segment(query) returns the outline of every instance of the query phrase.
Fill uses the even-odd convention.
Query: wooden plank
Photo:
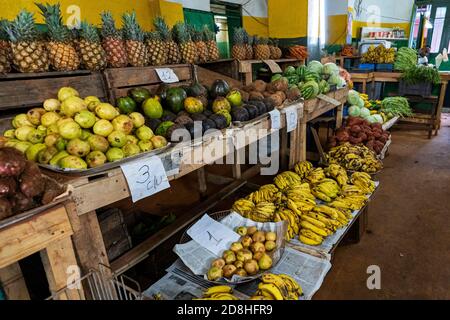
[[[197,67],[198,78],[199,78],[201,83],[204,85],[211,86],[216,79],[222,79],[228,82],[228,84],[232,87],[239,87],[243,84],[240,81],[223,75],[219,73],[206,69],[202,67]]]
[[[63,289],[64,289],[66,289],[55,298],[63,300],[79,300],[83,297],[82,292],[82,285],[80,283],[73,288],[67,288],[69,277],[73,275],[71,272],[77,272],[78,266],[73,247],[72,242],[70,237],[64,238],[49,244],[45,250],[41,252],[41,257],[47,277],[50,291],[52,295]]]
[[[45,248],[53,242],[69,236],[73,233],[65,208],[61,205],[46,212],[34,216],[29,219],[6,228],[0,231],[0,268],[7,266]]]
[[[105,72],[108,76],[111,82],[112,87],[117,88],[123,87],[140,86],[161,83],[161,81],[158,76],[155,70],[157,68],[171,68],[175,73],[178,77],[180,81],[186,81],[192,79],[192,69],[191,65],[185,64],[179,65],[173,65],[154,67],[136,67],[124,68],[106,69]]]
[[[16,73],[0,74],[0,81],[9,80],[26,79],[45,78],[49,78],[64,77],[71,76],[88,75],[92,73],[91,71],[87,70],[77,70],[75,71],[64,71],[60,72],[56,71],[45,72],[35,73]]]
[[[8,299],[11,300],[30,300],[30,298],[26,284],[19,265],[17,262],[10,265],[0,269],[0,281]]]
[[[122,273],[135,265],[144,256],[157,247],[201,216],[208,210],[214,207],[217,203],[230,195],[240,188],[245,185],[245,181],[241,180],[237,180],[232,183],[197,206],[176,219],[172,224],[158,232],[117,259],[112,262],[111,265],[113,272]]]
[[[76,88],[79,92],[81,96],[88,96],[90,95],[97,96],[102,99],[106,97],[106,93],[101,73],[93,73],[85,75],[69,77],[65,77],[34,79],[26,79],[11,81],[0,81],[1,86],[0,95],[0,110],[21,107],[41,106],[43,101],[51,97],[55,97],[59,89],[64,86],[68,86]]]

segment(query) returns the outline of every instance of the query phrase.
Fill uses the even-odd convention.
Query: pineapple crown
[[[124,36],[126,40],[130,40],[142,42],[144,41],[144,33],[142,29],[137,22],[136,16],[136,12],[134,11],[131,13],[127,12],[123,14],[122,18],[123,24],[123,30]]]
[[[255,44],[258,45],[267,45],[269,41],[268,38],[263,37],[259,37],[255,36]]]
[[[154,19],[153,24],[156,30],[160,33],[162,40],[167,41],[171,41],[172,39],[172,33],[170,29],[166,23],[163,17],[159,16]]]
[[[101,34],[104,39],[108,38],[112,38],[121,40],[122,38],[122,32],[116,28],[114,19],[111,12],[107,11],[105,11],[101,13],[101,14],[102,25]]]
[[[35,41],[39,35],[37,31],[35,23],[34,16],[31,12],[24,10],[23,9],[13,21],[9,23],[6,23],[2,26],[8,35],[10,41],[15,43],[23,41],[28,42]]]
[[[192,40],[195,42],[203,41],[203,33],[196,28],[195,26],[189,25],[188,26]]]
[[[238,45],[239,46],[244,44],[245,42],[246,33],[244,28],[240,28],[236,27],[234,30],[234,34],[233,39],[234,45]]]
[[[145,33],[145,36],[146,40],[153,40],[158,41],[156,40],[161,40],[161,36],[160,32],[156,31],[151,31],[153,32],[149,32]]]
[[[57,42],[67,42],[71,40],[71,35],[68,28],[63,24],[61,11],[59,3],[52,5],[48,4],[35,3],[39,8],[46,22],[48,29],[48,34],[50,39]]]
[[[0,22],[0,40],[5,40],[5,41],[9,40],[7,29],[8,28],[10,24],[8,20],[4,19],[1,19]]]
[[[177,22],[174,27],[173,30],[175,37],[179,44],[187,43],[187,42],[191,41],[191,37],[187,26],[184,22]]]
[[[97,29],[93,24],[89,24],[87,21],[83,21],[80,26],[79,35],[80,38],[85,40],[89,42],[97,43],[100,42],[100,37]]]
[[[247,34],[247,43],[251,46],[253,45],[255,40],[254,38],[255,37]]]
[[[208,25],[204,25],[203,30],[203,37],[205,41],[214,41],[215,39],[215,33],[209,29]]]

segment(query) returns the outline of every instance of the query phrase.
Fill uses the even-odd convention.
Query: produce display
[[[328,148],[332,148],[338,145],[348,143],[354,145],[363,144],[370,150],[375,152],[376,154],[380,154],[384,147],[390,136],[390,133],[382,129],[382,124],[376,122],[371,124],[363,118],[350,116],[345,122],[344,126],[336,130],[335,135],[328,138]]]
[[[414,65],[409,68],[403,71],[402,77],[402,81],[404,81],[408,84],[412,85],[424,83],[439,84],[441,81],[440,77],[439,72],[435,67],[431,66],[418,65]]]
[[[288,48],[288,51],[289,53],[287,57],[290,58],[298,59],[299,60],[305,60],[307,59],[309,55],[307,49],[307,47],[299,45],[295,45]]]
[[[290,275],[282,274],[264,273],[261,278],[261,282],[258,284],[258,288],[254,295],[250,297],[250,300],[298,300],[303,295],[303,291],[301,287]],[[208,288],[204,292],[202,298],[196,299],[194,300],[238,300],[240,299],[233,294],[233,288],[225,285],[221,285]]]
[[[392,118],[396,116],[405,117],[412,116],[413,114],[412,110],[407,99],[403,97],[387,97],[389,98],[385,98],[381,103],[381,107],[380,110],[386,114],[388,118]]]
[[[47,32],[43,35],[38,31],[33,14],[26,10],[22,10],[13,21],[0,20],[0,73],[9,73],[12,68],[16,71],[25,73],[34,72],[44,72],[51,69],[58,71],[72,71],[80,69],[85,69],[95,71],[103,70],[107,67],[118,68],[129,66],[137,67],[184,63],[200,63],[217,60],[219,56],[219,52],[215,38],[215,34],[206,25],[200,30],[181,22],[176,24],[171,31],[162,17],[157,17],[153,22],[156,31],[145,32],[139,24],[135,12],[127,12],[122,15],[122,30],[117,29],[115,21],[110,11],[101,12],[101,25],[99,31],[96,26],[85,21],[81,22],[79,30],[69,30],[63,23],[61,8],[59,2],[53,5],[37,3],[46,25]],[[273,42],[270,50],[264,38],[265,47],[270,53],[272,48],[277,54],[282,51]]]
[[[367,121],[370,124],[376,124],[374,123],[382,124],[389,120],[388,116],[378,108],[379,104],[375,101],[374,103],[370,102],[367,94],[361,94],[354,90],[350,90],[348,94],[347,102],[351,105],[348,110],[350,116],[355,117],[360,117]]]
[[[261,103],[266,104],[267,111],[271,111],[276,107],[282,106],[285,101],[289,102],[298,100],[300,97],[300,93],[298,88],[293,88],[289,89],[289,84],[287,78],[283,77],[280,75],[276,75],[269,84],[261,80],[257,80],[252,83],[251,84],[240,89],[242,96],[250,101],[254,101],[253,104],[262,111],[263,109]],[[259,114],[263,114],[260,111]]]
[[[326,155],[326,161],[330,164],[336,164],[341,166],[347,170],[356,171],[360,171],[365,173],[372,174],[376,173],[381,170],[383,166],[381,161],[376,158],[376,154],[371,150],[365,146],[361,144],[357,145],[352,145],[348,142],[332,148],[331,148]]]
[[[271,268],[273,263],[271,254],[277,249],[277,236],[275,232],[266,232],[258,230],[256,227],[245,227],[241,226],[235,230],[241,237],[240,241],[232,243],[231,247],[223,253],[222,257],[213,261],[207,275],[208,279],[212,281],[216,281],[222,278],[232,279],[234,275],[242,277],[253,276]]]
[[[392,64],[395,62],[395,50],[394,48],[390,48],[388,49],[383,46],[385,45],[379,45],[376,47],[373,45],[371,45],[368,50],[367,52],[362,55],[361,62],[366,63]]]
[[[27,160],[21,152],[11,147],[0,147],[0,220],[7,218],[26,211],[36,207],[50,203],[55,198],[64,192],[64,188],[54,181],[46,176],[42,175],[38,167],[34,162]]]
[[[356,172],[349,178],[345,169],[330,159],[330,166],[325,168],[314,168],[312,164],[306,161],[298,163],[295,167],[295,171],[286,171],[276,176],[273,184],[265,185],[245,198],[239,199],[233,204],[232,209],[243,216],[256,222],[287,221],[288,225],[286,240],[290,240],[297,235],[302,242],[309,245],[320,245],[325,238],[346,225],[352,217],[351,212],[362,208],[367,201],[367,196],[375,190],[375,184],[367,174]],[[374,165],[368,161],[363,163],[360,167],[368,168]],[[341,154],[331,153],[331,155],[341,156]],[[381,163],[374,158],[376,164]]]
[[[280,59],[282,56],[282,52],[278,45],[278,39],[271,39],[263,37],[254,36],[250,36],[244,28],[240,27],[234,29],[233,40],[233,44],[231,54],[234,59],[241,60],[249,60],[254,59],[259,60],[276,59]]]
[[[43,104],[43,108],[33,108],[26,113],[15,116],[12,122],[13,128],[4,132],[4,137],[9,140],[4,145],[13,147],[23,152],[29,160],[43,164],[47,164],[65,169],[84,169],[98,167],[107,162],[112,162],[141,153],[167,146],[167,141],[162,135],[155,135],[151,128],[145,125],[145,117],[132,107],[127,108],[119,102],[119,109],[110,104],[101,102],[97,97],[90,96],[83,99],[79,97],[79,93],[75,89],[68,87],[63,87],[58,91],[57,98],[47,99]]]

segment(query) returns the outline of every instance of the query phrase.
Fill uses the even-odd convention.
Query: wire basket
[[[95,300],[99,301],[122,300],[143,300],[143,295],[140,286],[136,281],[126,276],[122,275],[119,276],[114,274],[108,266],[100,265],[98,270],[92,270],[87,274],[73,281],[64,288],[54,293],[45,300]]]
[[[207,279],[202,276],[194,275],[210,283],[217,285],[236,285],[250,282],[255,280],[261,277],[265,272],[260,272],[253,276],[249,276],[240,280],[236,282],[230,282],[222,280],[223,281],[212,281]],[[214,213],[208,214],[211,218],[219,222],[230,214],[231,214],[232,210],[226,210],[224,211],[219,211]],[[277,248],[275,252],[279,252],[278,259],[273,259],[273,263],[271,268],[274,268],[281,259],[284,253],[285,242],[283,237],[282,245]],[[182,244],[187,243],[193,239],[187,234],[187,230],[188,230],[197,222],[194,222],[186,228],[181,237],[179,243]]]

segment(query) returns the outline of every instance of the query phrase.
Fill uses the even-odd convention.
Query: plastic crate
[[[399,95],[402,96],[408,95],[419,96],[427,97],[431,95],[433,87],[432,83],[428,82],[419,83],[412,85],[400,80],[399,85]]]
[[[394,64],[376,64],[376,68],[375,66],[376,71],[385,72],[393,72],[394,68]]]
[[[362,63],[357,67],[359,70],[374,71],[375,71],[375,64],[363,63]]]

